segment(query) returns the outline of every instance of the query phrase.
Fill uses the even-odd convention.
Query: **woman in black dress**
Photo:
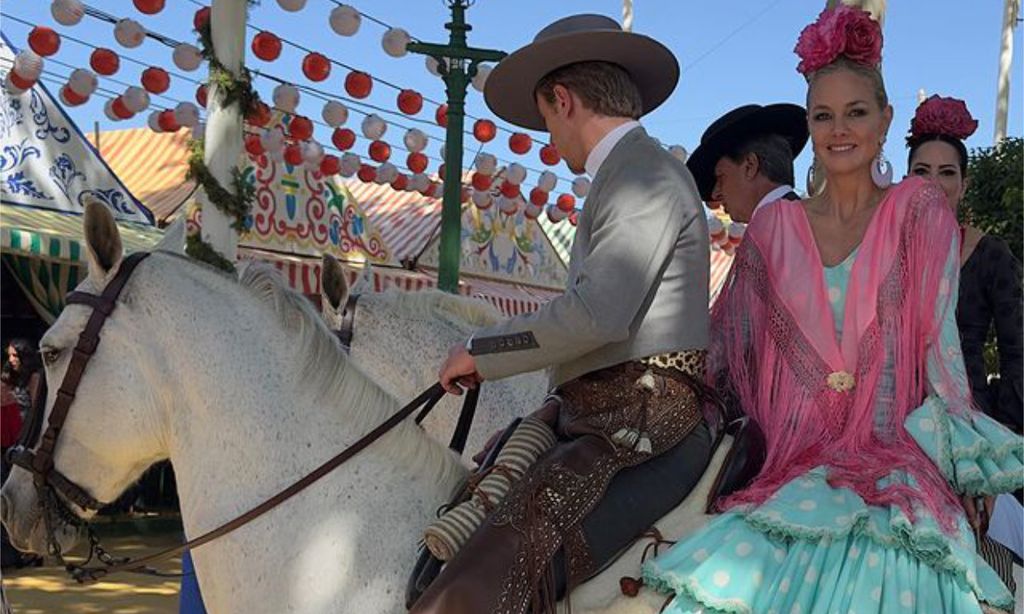
[[[985,412],[1018,433],[1022,432],[1022,381],[1024,334],[1022,330],[1022,266],[1012,253],[1004,240],[965,224],[961,226],[961,272],[957,318],[965,364],[976,404]],[[978,127],[962,100],[932,96],[919,106],[912,121],[909,142],[908,174],[928,176],[936,180],[943,188],[955,213],[967,187],[967,151],[963,141]],[[989,383],[982,350],[994,323],[999,360],[999,377]]]

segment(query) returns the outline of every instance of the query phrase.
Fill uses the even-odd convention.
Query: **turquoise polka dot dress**
[[[676,597],[664,611],[670,614],[700,613],[815,614],[980,613],[979,600],[1003,609],[1013,609],[1013,598],[992,569],[977,554],[973,535],[965,517],[959,516],[956,535],[944,534],[926,509],[916,509],[913,521],[900,508],[869,505],[850,489],[829,487],[823,465],[789,482],[761,505],[735,508],[713,519],[705,528],[643,566],[644,583]],[[1024,446],[1021,439],[979,411],[967,416],[949,414],[939,396],[932,396],[908,417],[906,428],[947,477],[955,492],[977,495],[1005,492],[1024,486]],[[952,305],[956,304],[956,284],[945,284],[941,341],[947,369],[966,385]],[[856,251],[841,264],[825,269],[824,275],[838,335],[842,334],[843,306]],[[879,486],[901,483],[916,487],[914,478],[902,471],[893,471],[879,482]],[[954,279],[958,251],[951,250],[946,277]]]

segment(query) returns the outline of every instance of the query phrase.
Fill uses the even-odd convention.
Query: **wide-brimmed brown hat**
[[[775,134],[784,138],[789,144],[795,159],[806,145],[809,135],[805,109],[797,104],[780,103],[763,106],[756,104],[745,105],[730,111],[711,124],[702,135],[700,143],[687,160],[686,164],[694,178],[701,198],[706,201],[711,200],[715,182],[714,169],[720,159],[735,147],[756,136],[767,134]]]
[[[679,65],[671,51],[659,42],[647,36],[624,31],[616,21],[608,17],[594,14],[581,14],[560,19],[541,30],[530,44],[512,53],[498,63],[487,79],[484,93],[487,105],[496,115],[513,124],[530,129],[545,131],[546,127],[537,107],[534,95],[535,86],[544,76],[561,67],[584,61],[602,61],[618,65],[628,73],[640,92],[643,106],[642,113],[647,114],[665,101],[674,89],[679,77]]]

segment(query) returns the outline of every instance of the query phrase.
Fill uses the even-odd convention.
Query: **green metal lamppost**
[[[496,62],[505,57],[506,53],[496,50],[472,48],[467,46],[466,34],[471,28],[465,21],[465,9],[472,5],[472,0],[447,0],[453,19],[444,26],[450,33],[448,45],[417,42],[408,44],[407,49],[412,52],[430,56],[438,61],[438,69],[446,85],[447,101],[447,120],[444,186],[439,261],[438,286],[442,291],[457,293],[461,250],[461,200],[465,98],[467,87],[477,72],[478,65],[483,62]]]

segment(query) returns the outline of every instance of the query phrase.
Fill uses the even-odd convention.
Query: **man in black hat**
[[[498,63],[486,82],[485,100],[494,113],[513,124],[548,133],[571,171],[590,174],[593,183],[582,210],[572,252],[566,291],[537,311],[476,332],[469,347],[455,346],[438,377],[449,392],[460,393],[458,386],[544,368],[551,372],[552,395],[535,415],[553,428],[557,443],[540,456],[412,608],[414,612],[539,614],[569,589],[592,575],[687,495],[707,467],[712,441],[701,411],[705,396],[703,364],[708,335],[708,230],[697,190],[688,169],[648,135],[637,120],[663,102],[674,89],[680,69],[670,50],[646,36],[623,31],[614,20],[598,15],[576,15],[550,24],[531,43]]]
[[[782,198],[795,199],[793,161],[806,144],[809,136],[805,110],[798,105],[782,103],[764,106],[753,104],[740,107],[728,112],[711,124],[702,136],[700,144],[687,161],[687,166],[693,175],[702,199],[708,202],[721,202],[732,220],[747,223],[759,207]]]

